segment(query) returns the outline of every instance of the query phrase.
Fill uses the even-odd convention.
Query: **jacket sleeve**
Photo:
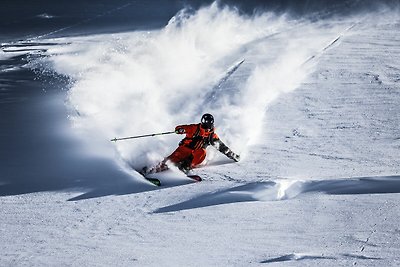
[[[216,134],[213,137],[211,144],[213,146],[218,150],[229,158],[237,162],[240,160],[240,156],[236,154],[227,146],[222,142]]]
[[[192,125],[179,125],[175,127],[175,133],[180,134],[188,134],[190,135],[193,130],[191,129],[193,128]]]
[[[185,125],[179,125],[175,127],[175,133],[180,134],[184,134],[186,132],[185,127]]]

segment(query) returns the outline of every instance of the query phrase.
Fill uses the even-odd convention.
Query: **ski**
[[[162,184],[160,180],[161,179],[146,176],[145,171],[143,170],[141,171],[136,171],[139,173],[143,176],[144,179],[148,181],[157,186],[161,186]],[[194,174],[184,173],[186,176],[188,178],[196,182],[198,182],[202,181],[202,178],[198,175]]]
[[[198,175],[186,175],[187,177],[198,182],[202,181],[202,178]]]
[[[155,178],[146,177],[144,176],[145,179],[153,184],[157,186],[161,186],[161,181],[159,179]]]
[[[161,186],[161,181],[159,179],[155,178],[146,177],[144,176],[145,179],[153,184],[157,186]],[[198,182],[202,181],[202,178],[198,175],[187,175],[188,178],[196,182]]]
[[[161,186],[162,184],[160,180],[161,179],[154,178],[143,176],[145,179],[146,180],[157,186]],[[202,178],[198,175],[187,175],[185,176],[192,180],[196,182],[198,182],[202,181]]]

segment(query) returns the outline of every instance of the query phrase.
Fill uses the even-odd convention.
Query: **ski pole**
[[[121,140],[134,139],[138,138],[147,137],[157,136],[170,134],[175,133],[174,131],[170,131],[170,132],[157,133],[142,135],[126,137],[120,138],[115,138],[110,140],[115,142]]]

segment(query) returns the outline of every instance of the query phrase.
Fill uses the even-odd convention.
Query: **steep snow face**
[[[267,110],[267,123],[265,127],[265,140],[267,145],[257,149],[254,159],[268,152],[268,159],[264,158],[258,162],[264,164],[272,176],[292,177],[298,179],[304,179],[328,177],[346,177],[380,175],[396,175],[399,171],[399,129],[400,117],[397,106],[400,102],[399,65],[399,47],[400,39],[395,35],[398,31],[398,14],[389,12],[366,18],[344,35],[339,46],[325,51],[318,64],[316,71],[293,93],[281,97]]]
[[[209,112],[215,116],[217,131],[223,140],[239,153],[245,155],[250,144],[257,142],[267,106],[283,92],[289,92],[295,89],[306,79],[318,57],[304,64],[310,57],[315,56],[327,45],[356,20],[344,23],[335,22],[313,23],[307,20],[293,21],[267,13],[252,16],[240,15],[236,10],[214,4],[192,13],[184,10],[173,17],[164,29],[153,31],[59,39],[53,41],[69,44],[48,48],[47,64],[54,70],[75,80],[69,91],[68,104],[72,110],[71,119],[77,129],[85,131],[85,135],[93,146],[90,150],[95,151],[101,148],[109,149],[107,153],[113,154],[111,145],[103,142],[114,137],[126,136],[171,130],[178,124],[198,122],[202,113]],[[144,139],[139,142],[120,142],[116,144],[117,156],[136,168],[160,160],[176,146],[177,137],[166,137],[161,139]],[[105,154],[102,149],[98,154]]]

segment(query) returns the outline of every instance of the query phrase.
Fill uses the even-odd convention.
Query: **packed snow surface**
[[[296,20],[268,13],[249,16],[240,14],[234,9],[213,4],[195,12],[181,11],[171,19],[166,27],[156,30],[45,39],[30,45],[4,45],[0,60],[23,54],[31,55],[27,67],[41,74],[55,73],[68,79],[68,90],[61,102],[66,105],[70,123],[63,130],[64,138],[79,139],[79,153],[105,163],[97,170],[104,178],[96,180],[96,173],[88,172],[85,182],[71,176],[62,191],[38,190],[25,194],[13,183],[1,183],[0,266],[7,266],[267,266],[271,264],[286,266],[398,266],[400,262],[399,194],[400,190],[400,17],[397,11],[383,11],[338,19],[312,20]],[[163,186],[157,187],[144,180],[133,168],[154,164],[173,151],[182,136],[173,135],[112,143],[111,138],[174,130],[174,125],[198,122],[204,112],[212,113],[216,120],[217,133],[226,144],[243,157],[239,163],[233,163],[210,147],[205,165],[193,171],[202,176],[204,182],[196,183],[174,172],[160,175]],[[33,183],[39,188],[52,188],[52,181],[39,179]],[[76,160],[76,172],[87,167]],[[42,14],[43,18],[50,19],[52,15]]]

